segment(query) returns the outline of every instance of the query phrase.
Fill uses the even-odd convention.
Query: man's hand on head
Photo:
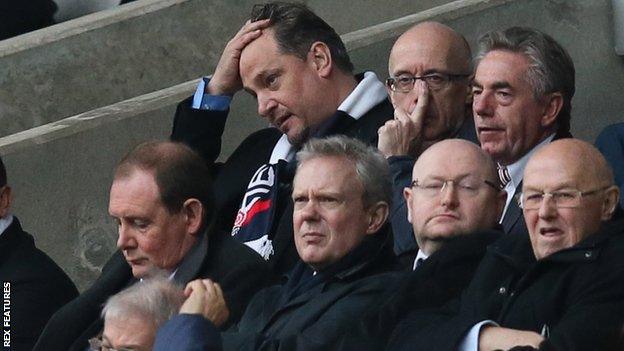
[[[262,34],[262,30],[266,28],[270,25],[270,21],[268,19],[252,22],[248,21],[228,43],[225,48],[210,81],[205,90],[207,94],[216,95],[233,95],[237,92],[242,89],[242,83],[239,71],[239,64],[242,50],[250,43],[256,39]]]
[[[230,313],[224,298],[222,290],[218,284],[208,279],[198,279],[188,283],[183,293],[188,297],[180,309],[180,313],[189,314],[200,314],[205,318],[209,320],[218,328],[227,321]]]
[[[419,96],[415,107],[411,114],[400,106],[395,106],[394,119],[386,122],[378,131],[379,135],[378,148],[385,157],[410,155],[417,158],[421,150],[424,140],[423,134],[424,130],[423,125],[428,104],[429,104],[429,90],[424,82],[420,81],[416,83],[423,85],[419,90]]]
[[[544,341],[544,337],[535,332],[492,326],[486,326],[481,331],[479,335],[479,351],[504,350],[508,350],[518,346],[529,346],[538,349],[541,342]]]

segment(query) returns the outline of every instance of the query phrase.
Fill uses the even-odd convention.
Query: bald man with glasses
[[[389,349],[446,350],[508,350],[514,348],[548,350],[605,350],[616,337],[624,321],[624,221],[612,218],[619,199],[619,190],[614,184],[612,171],[597,149],[585,142],[572,139],[563,139],[546,145],[532,156],[525,169],[522,192],[519,198],[529,235],[506,235],[491,246],[461,300],[442,311],[413,314],[395,330]]]

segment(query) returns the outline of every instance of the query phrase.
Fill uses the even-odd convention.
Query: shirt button
[[[499,294],[504,295],[506,292],[506,288],[504,287],[500,287],[499,292]]]
[[[591,251],[587,251],[586,253],[585,251],[585,256],[586,258],[590,258],[592,257],[592,253]]]

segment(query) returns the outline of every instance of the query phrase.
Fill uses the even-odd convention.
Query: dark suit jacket
[[[572,351],[581,350],[603,350],[607,348],[606,342],[621,329],[624,318],[624,238],[624,224],[622,220],[605,224],[601,231],[590,236],[575,246],[555,253],[536,262],[528,237],[521,235],[506,235],[490,247],[473,280],[459,302],[435,313],[414,313],[402,323],[394,334],[390,349],[441,350],[454,350],[471,327],[482,320],[493,320],[503,327],[539,332],[547,325],[550,336],[544,344],[545,349]]]
[[[392,254],[391,239],[388,235],[377,235],[368,238],[357,248],[331,267],[312,276],[312,270],[300,261],[295,267],[285,284],[266,288],[256,294],[236,328],[220,335],[223,339],[223,350],[333,350],[337,339],[357,321],[359,317],[379,307],[383,295],[396,281],[396,274],[387,272],[395,267],[395,262]],[[211,323],[205,319],[184,315],[179,315],[167,323],[159,330],[154,350],[221,350],[221,338]]]
[[[247,304],[255,292],[272,282],[270,271],[263,259],[249,248],[235,241],[228,235],[203,235],[203,237],[187,254],[177,269],[174,280],[183,285],[194,279],[201,278],[208,278],[219,283],[223,290],[225,299],[231,313],[229,322],[238,321]],[[102,306],[108,298],[137,281],[132,275],[131,270],[120,251],[117,251],[103,269],[102,274],[90,288],[55,314],[49,322],[36,345],[34,350],[68,350],[83,351],[88,345],[88,339],[97,335],[103,328],[103,322],[100,317]]]
[[[171,139],[184,142],[202,155],[215,173],[214,189],[217,207],[218,229],[230,233],[238,210],[251,178],[261,165],[268,163],[274,146],[282,135],[280,131],[274,128],[263,129],[248,136],[237,148],[224,164],[215,162],[220,153],[221,139],[228,112],[200,110],[191,108],[191,97],[178,105],[176,112]],[[292,203],[290,195],[295,166],[291,165],[290,177],[280,178],[280,190],[272,229],[274,253],[269,262],[272,269],[279,274],[287,273],[299,259],[294,246],[292,231]],[[356,121],[352,119],[339,119],[339,122],[321,131],[317,136],[321,137],[338,134],[342,134],[356,138],[368,144],[377,145],[377,129],[394,116],[391,103],[386,99]]]
[[[33,237],[23,231],[18,220],[15,216],[13,222],[0,236],[0,279],[3,285],[3,295],[9,293],[10,309],[10,328],[11,336],[11,350],[31,350],[38,337],[48,320],[56,310],[77,296],[78,292],[70,279],[47,255],[35,247]]]
[[[408,271],[382,300],[384,301],[377,313],[363,318],[357,327],[350,328],[349,332],[341,339],[341,349],[348,350],[378,350],[383,349],[397,323],[412,311],[439,307],[458,296],[468,286],[488,246],[502,236],[502,230],[493,230],[473,233],[457,237],[447,243],[412,271],[413,263],[417,252],[404,254],[400,259],[404,268]]]

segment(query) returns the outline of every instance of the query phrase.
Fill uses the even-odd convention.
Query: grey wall
[[[114,249],[116,232],[107,215],[108,192],[113,165],[133,145],[151,138],[167,138],[175,105],[143,112],[140,116],[4,156],[9,173],[9,179],[15,190],[15,212],[21,219],[25,228],[35,235],[38,246],[51,255],[84,290],[97,275],[98,270]],[[577,93],[573,103],[573,134],[587,140],[592,140],[603,126],[622,119],[624,100],[621,96],[624,78],[624,61],[613,53],[610,7],[609,0],[570,0],[566,1],[546,0],[518,0],[506,5],[449,21],[450,25],[466,35],[472,44],[482,32],[514,25],[528,25],[544,30],[568,48],[577,66]],[[253,100],[245,95],[237,96],[224,138],[224,155],[229,154],[245,135],[266,124],[260,118],[256,118]],[[379,73],[382,79],[386,74],[387,54],[392,43],[390,39],[353,51],[352,56],[358,69],[369,68]],[[331,19],[330,24],[341,21],[335,6],[332,11],[322,7],[319,11]]]
[[[222,49],[230,38],[240,27],[249,15],[254,0],[156,0],[142,0],[107,11],[97,13],[5,41],[0,43],[0,126],[0,136],[6,135],[177,84],[212,72]],[[424,1],[394,0],[391,5],[373,0],[349,0],[349,11],[345,10],[345,1],[309,0],[304,2],[335,26],[339,33],[348,32],[447,2],[449,0],[428,0]],[[50,36],[64,39],[50,41]],[[37,43],[51,41],[43,46]]]

